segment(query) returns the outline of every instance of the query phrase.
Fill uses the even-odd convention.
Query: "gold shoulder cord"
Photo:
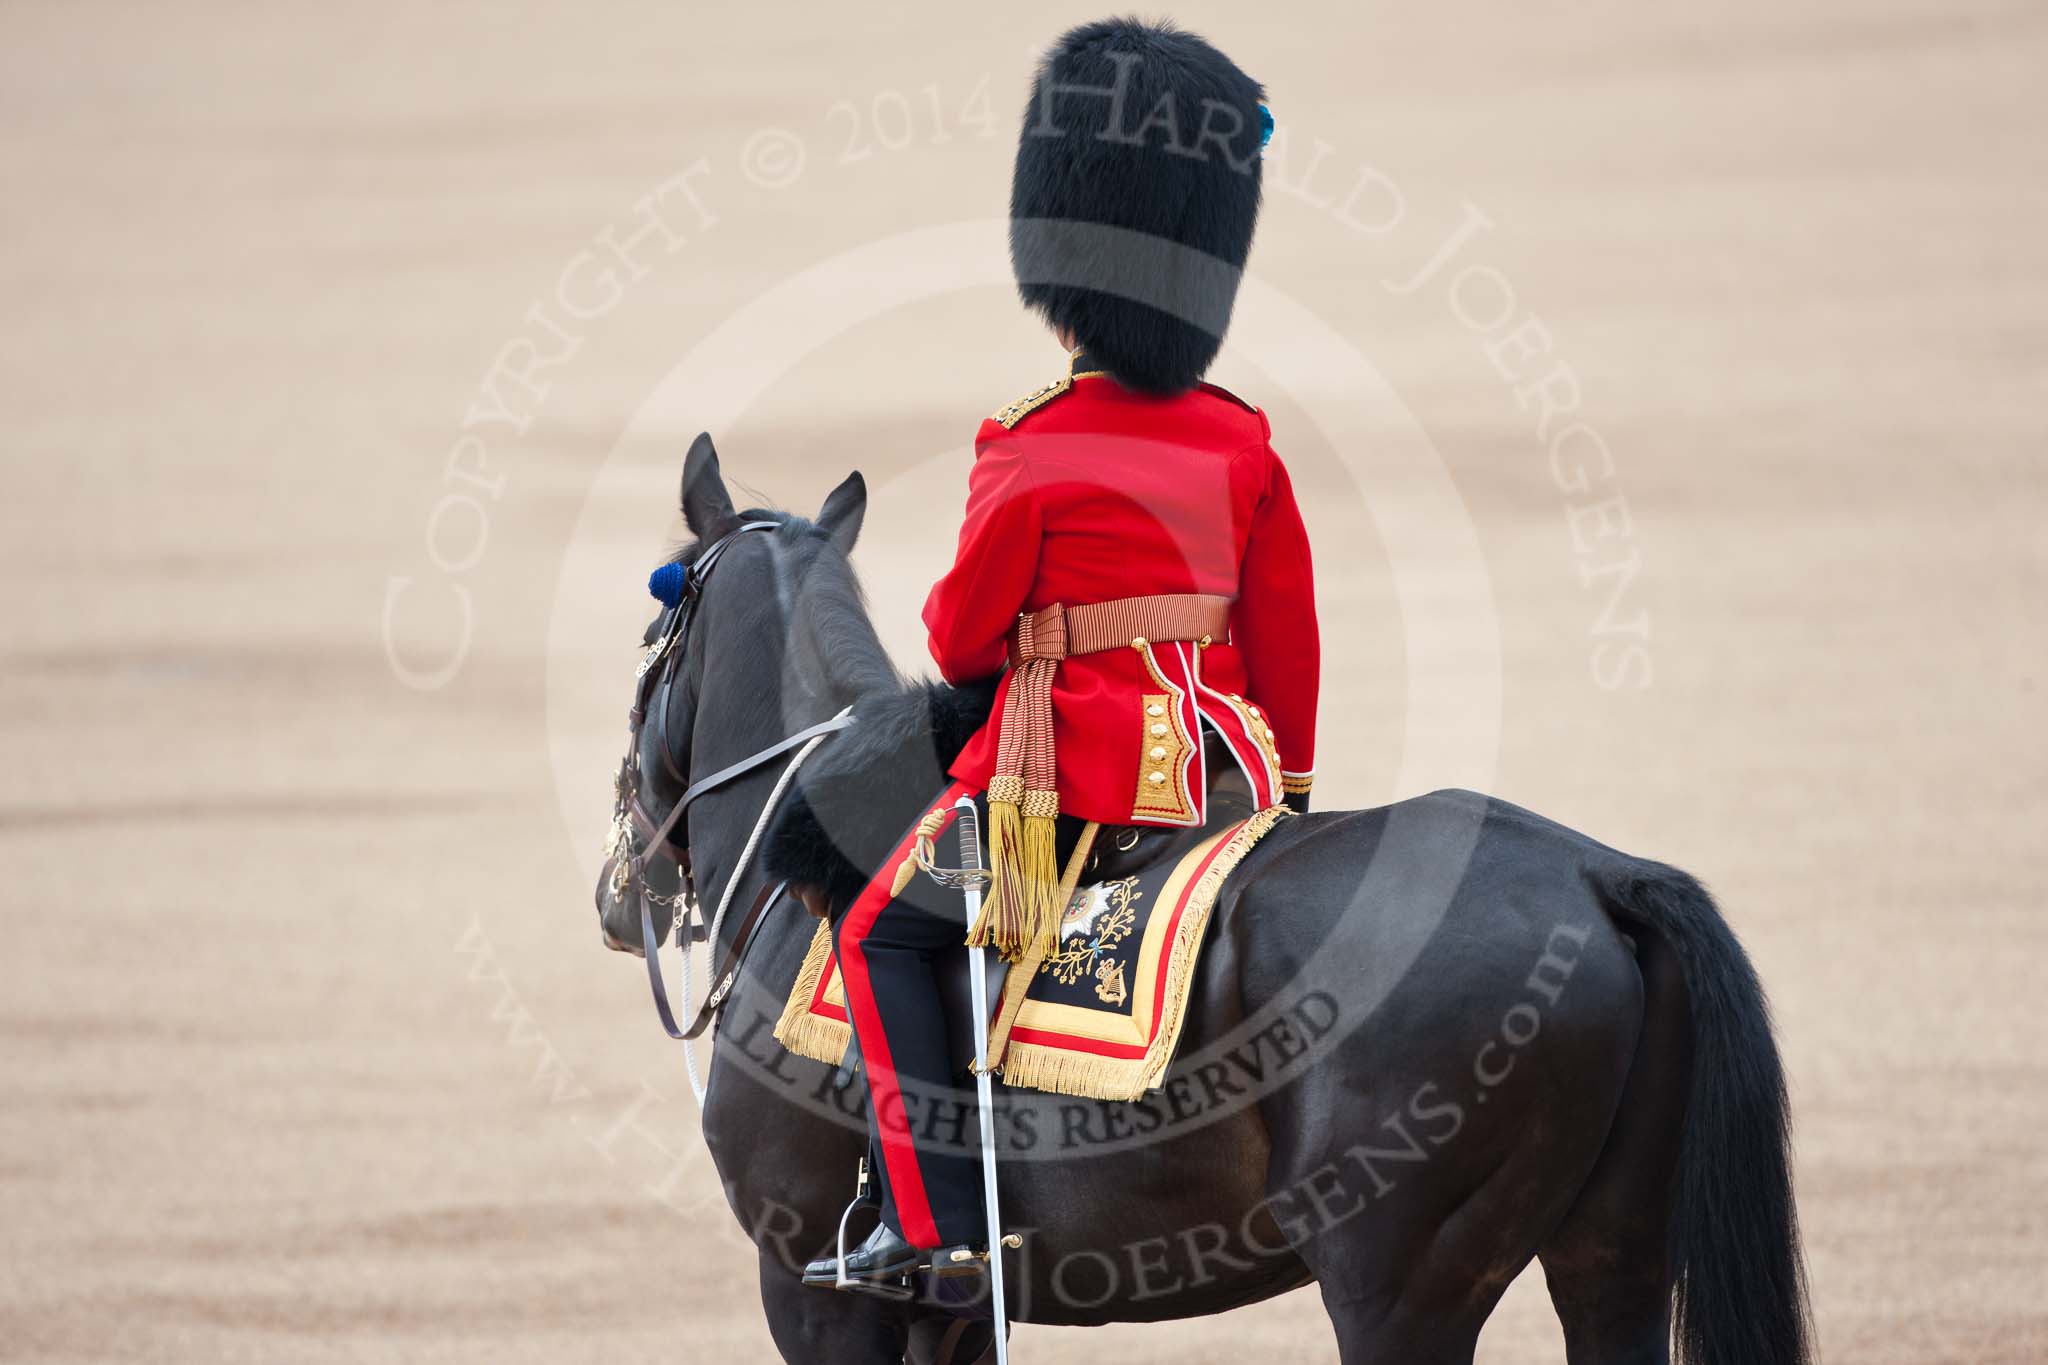
[[[1072,382],[1071,377],[1063,376],[1000,408],[992,415],[992,419],[1006,429],[1013,429],[1022,418],[1070,389]]]
[[[1100,369],[1076,370],[1076,363],[1080,353],[1076,352],[1069,355],[1069,371],[1067,375],[1050,382],[997,410],[990,418],[1006,429],[1013,429],[1022,418],[1070,390],[1075,380],[1080,379],[1106,376],[1108,371]]]

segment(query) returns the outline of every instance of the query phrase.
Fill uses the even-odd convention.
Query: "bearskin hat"
[[[1017,149],[1011,203],[1011,256],[1022,299],[1055,326],[1069,330],[1093,360],[1130,388],[1164,395],[1188,389],[1202,376],[1220,348],[1253,234],[1261,197],[1260,153],[1267,123],[1262,87],[1204,39],[1169,25],[1114,18],[1077,27],[1054,42],[1037,69]]]

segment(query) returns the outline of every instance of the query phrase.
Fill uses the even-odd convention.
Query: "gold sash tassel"
[[[1020,886],[1023,875],[1023,843],[1020,805],[1022,794],[1021,777],[992,777],[988,791],[988,823],[987,836],[990,877],[978,916],[965,941],[972,947],[995,947],[1002,957],[1010,961],[1023,936],[1023,915]]]
[[[995,770],[987,791],[990,882],[981,913],[968,935],[969,946],[993,947],[1007,962],[1056,949],[1064,910],[1056,848],[1056,823],[1059,812],[1051,696],[1056,667],[1067,657],[1153,641],[1222,638],[1228,630],[1229,598],[1183,594],[1129,598],[1068,608],[1058,604],[1019,617],[1008,647],[1012,670],[1002,712]]]

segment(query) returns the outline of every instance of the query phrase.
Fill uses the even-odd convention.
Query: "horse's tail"
[[[1762,987],[1747,956],[1705,889],[1691,876],[1662,864],[1632,860],[1595,871],[1594,884],[1616,917],[1652,929],[1674,949],[1689,996],[1694,1050],[1691,1089],[1684,1125],[1671,1249],[1674,1274],[1674,1333],[1680,1365],[1805,1365],[1812,1360],[1811,1326],[1792,1184],[1787,1086]]]

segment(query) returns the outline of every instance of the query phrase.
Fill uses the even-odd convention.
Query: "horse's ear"
[[[863,476],[856,470],[828,495],[817,518],[817,524],[827,532],[832,543],[844,554],[850,554],[863,523],[867,496]]]
[[[721,474],[717,454],[708,433],[700,433],[687,452],[681,481],[680,504],[687,525],[692,533],[701,538],[709,537],[735,518],[736,514]]]

